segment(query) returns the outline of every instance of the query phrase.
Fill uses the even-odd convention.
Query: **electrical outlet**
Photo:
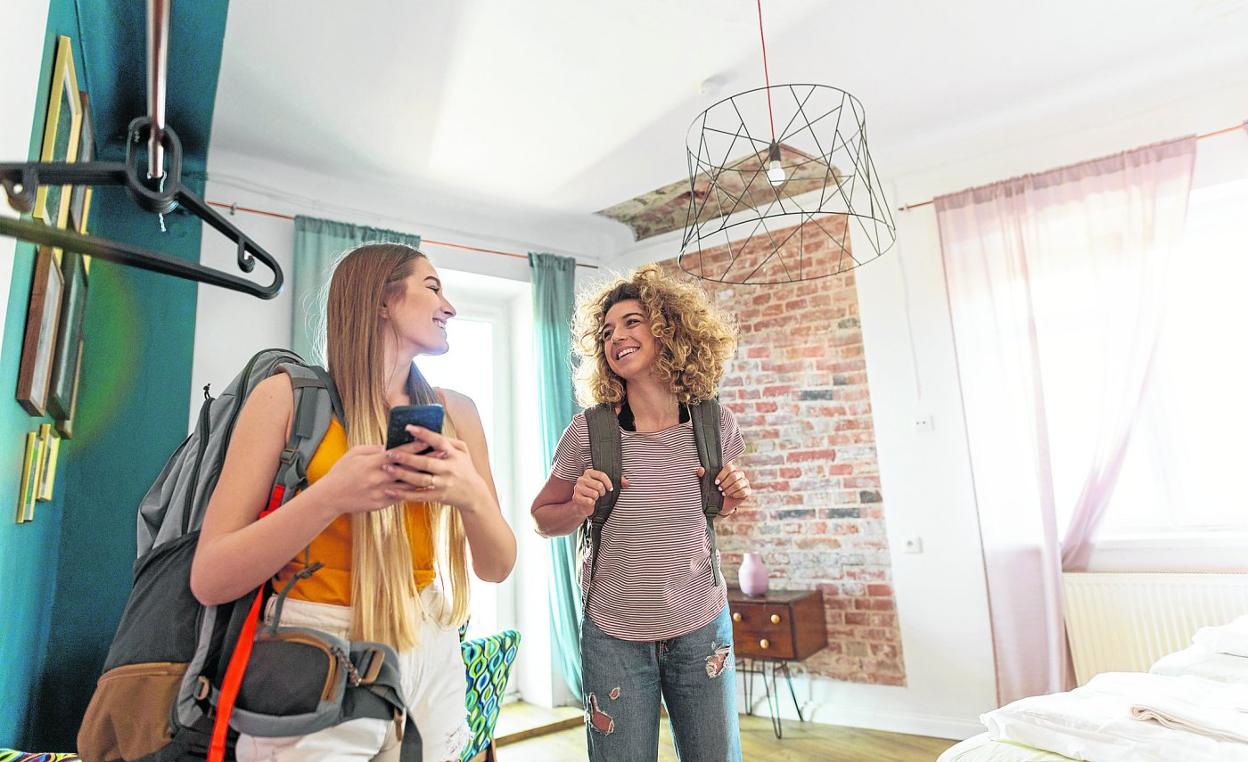
[[[913,427],[916,432],[926,433],[933,430],[933,423],[931,415],[920,415],[915,418],[913,422]]]
[[[915,536],[903,538],[903,551],[907,553],[912,553],[917,554],[923,552],[923,545],[921,537]]]

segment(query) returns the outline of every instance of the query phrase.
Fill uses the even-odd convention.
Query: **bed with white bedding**
[[[993,747],[1001,741],[1058,754],[1070,759],[1106,762],[1241,762],[1248,760],[1248,713],[1238,707],[1248,707],[1248,686],[1216,682],[1192,676],[1173,677],[1143,673],[1103,673],[1074,691],[1025,698],[981,716],[992,742],[981,745],[981,750],[956,757],[947,752],[941,761],[980,762],[998,757],[1011,760],[1035,758],[1016,754],[1007,756],[1016,750]]]
[[[1045,762],[1075,759],[1113,762],[1130,760],[1244,762],[1248,757],[1248,739],[1248,654],[1214,652],[1209,636],[1189,648],[1162,658],[1147,673],[1109,673],[1097,676],[1085,686],[1067,693],[1027,698],[981,717],[990,731],[966,740],[945,751],[937,762]],[[1160,716],[1162,721],[1142,719]],[[1234,623],[1242,627],[1248,619]]]

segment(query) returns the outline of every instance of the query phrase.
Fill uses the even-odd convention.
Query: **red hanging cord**
[[[759,20],[760,40],[762,47],[763,63],[767,97],[772,145],[776,142],[774,126],[774,117],[772,113],[772,107],[769,78],[767,63],[765,40],[763,32],[763,25],[761,5],[761,0],[757,0]]]

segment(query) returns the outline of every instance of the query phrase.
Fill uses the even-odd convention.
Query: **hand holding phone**
[[[392,449],[412,442],[415,438],[405,429],[409,425],[415,425],[441,434],[445,409],[439,404],[423,404],[419,405],[396,406],[390,409],[387,431],[386,449]],[[429,452],[433,448],[426,448],[421,454]]]

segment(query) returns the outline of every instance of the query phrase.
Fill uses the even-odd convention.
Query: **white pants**
[[[466,680],[457,631],[427,621],[422,623],[419,646],[399,655],[401,678],[405,700],[421,736],[424,762],[458,761],[462,750],[472,737],[466,722]],[[236,748],[238,762],[325,762],[398,758],[399,745],[394,722],[371,718],[359,718],[304,736],[268,738],[240,735]],[[352,611],[347,607],[288,599],[283,606],[281,625],[315,628],[348,639]],[[443,595],[431,585],[422,594],[426,610],[439,610]],[[270,604],[265,621],[271,622],[272,608]]]

